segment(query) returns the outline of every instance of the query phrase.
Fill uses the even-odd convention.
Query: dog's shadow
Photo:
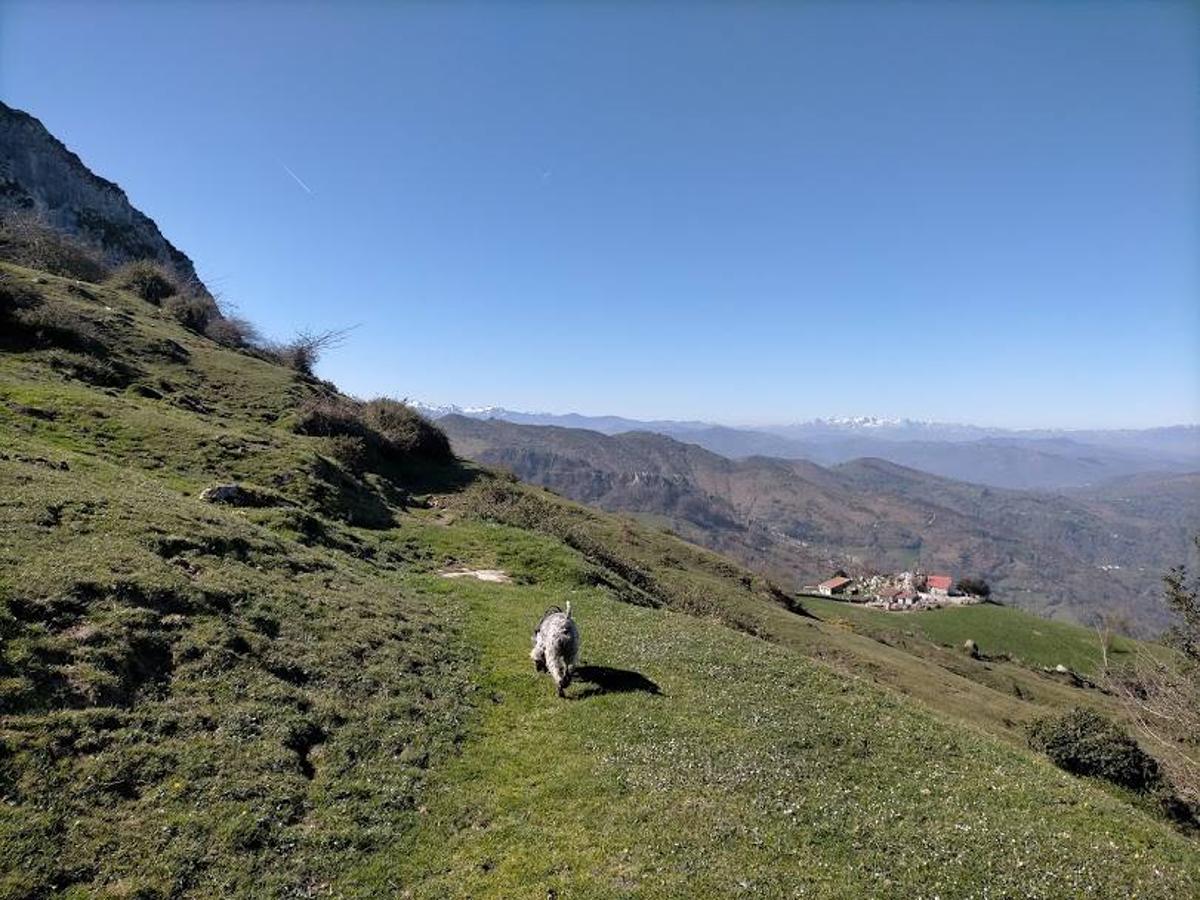
[[[638,672],[604,666],[582,665],[575,669],[572,676],[574,681],[586,684],[575,696],[576,700],[603,694],[641,692],[661,697],[662,692],[657,683]]]

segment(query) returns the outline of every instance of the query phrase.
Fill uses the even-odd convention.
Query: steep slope
[[[192,261],[165,238],[155,223],[132,205],[119,185],[95,175],[78,157],[51,134],[35,117],[0,102],[0,213],[13,211],[37,215],[54,227],[99,246],[111,262],[118,263],[151,258],[173,269],[186,282],[198,281]]]
[[[734,461],[664,436],[638,432],[611,436],[581,430],[517,425],[452,416],[439,420],[461,453],[602,508],[660,516],[688,538],[727,553],[783,582],[811,582],[836,567],[945,569],[960,575],[981,574],[995,582],[1005,600],[1035,611],[1061,613],[1083,621],[1099,610],[1127,612],[1134,623],[1152,631],[1165,623],[1158,599],[1157,574],[1187,557],[1189,534],[1200,528],[1200,504],[1194,503],[1194,476],[1152,480],[1171,498],[1176,511],[1167,528],[1160,513],[1168,502],[1161,496],[1140,506],[1115,500],[1100,490],[1075,497],[1001,490],[940,478],[880,460],[859,460],[827,469],[805,461],[755,457]]]
[[[0,265],[4,323],[0,371],[0,896],[329,896],[708,895],[799,886],[818,896],[959,894],[985,881],[999,894],[1101,893],[1113,883],[1146,897],[1190,895],[1200,882],[1194,843],[1128,797],[1060,773],[1021,746],[1019,722],[1050,709],[1108,701],[1015,663],[969,660],[929,643],[814,618],[759,576],[658,530],[582,507],[469,465],[409,451],[365,458],[344,441],[304,434],[307,412],[339,400],[328,386],[247,352],[230,351],[185,330],[159,309],[119,291]],[[584,666],[564,703],[527,664],[528,629],[546,607],[571,597],[584,632]],[[511,585],[439,577],[444,568],[505,568]],[[203,488],[234,480],[243,487],[243,507],[205,502]]]

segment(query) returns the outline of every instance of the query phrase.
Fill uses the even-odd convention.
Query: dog
[[[549,672],[555,682],[559,697],[565,697],[564,691],[570,684],[573,668],[578,660],[580,645],[579,631],[572,617],[571,605],[568,601],[565,612],[556,606],[547,610],[533,633],[533,647],[531,655],[536,672]]]

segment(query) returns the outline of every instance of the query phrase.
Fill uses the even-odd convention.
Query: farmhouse
[[[952,576],[943,574],[932,574],[927,576],[926,581],[926,588],[929,593],[943,596],[947,596],[950,592],[952,584]]]
[[[844,593],[851,584],[851,578],[840,576],[836,576],[819,584],[818,589],[819,593],[828,596],[838,595]]]

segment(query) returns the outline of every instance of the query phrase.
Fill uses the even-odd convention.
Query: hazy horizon
[[[1018,432],[1025,431],[1055,431],[1070,432],[1093,431],[1145,431],[1175,428],[1200,428],[1200,421],[1178,421],[1139,426],[1105,426],[999,425],[981,421],[932,419],[923,417],[882,415],[865,413],[856,414],[806,415],[775,419],[749,420],[723,419],[701,416],[697,417],[673,415],[631,415],[618,411],[606,410],[596,411],[536,409],[497,403],[435,403],[424,398],[406,397],[408,402],[425,409],[457,409],[467,413],[495,409],[528,415],[563,416],[578,416],[588,418],[612,417],[640,421],[652,421],[705,424],[739,429],[774,428],[807,424],[819,421],[876,420],[889,423],[910,423]]]

